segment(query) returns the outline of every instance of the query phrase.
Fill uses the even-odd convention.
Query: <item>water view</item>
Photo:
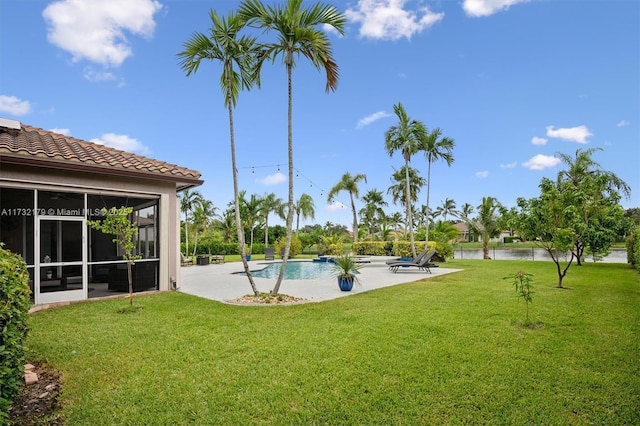
[[[544,249],[536,248],[489,248],[489,255],[492,259],[499,260],[524,260],[547,261],[552,261],[549,255]],[[483,254],[482,249],[464,249],[457,246],[454,250],[454,257],[457,259],[483,259]],[[627,254],[625,249],[612,249],[610,254],[601,260],[601,262],[612,263],[627,263]],[[569,261],[570,257],[569,253],[560,259]],[[592,257],[588,256],[585,259],[586,262],[593,262]]]

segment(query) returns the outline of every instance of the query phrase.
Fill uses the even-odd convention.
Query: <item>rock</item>
[[[30,371],[26,371],[24,374],[24,378],[25,382],[26,385],[30,385],[34,384],[38,382],[38,377],[36,373]]]

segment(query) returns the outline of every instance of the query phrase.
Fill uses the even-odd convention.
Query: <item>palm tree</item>
[[[402,166],[399,170],[394,169],[391,180],[396,183],[388,188],[387,193],[392,196],[392,202],[395,204],[399,203],[406,207],[406,175],[409,174],[409,195],[410,193],[409,205],[415,204],[418,200],[418,195],[420,188],[426,184],[426,180],[418,174],[418,170],[411,167],[406,168],[406,166]]]
[[[195,239],[193,252],[193,256],[197,255],[196,254],[198,241],[198,236],[200,231],[204,231],[211,223],[212,219],[216,216],[216,211],[217,209],[210,200],[203,199],[196,207],[193,214],[193,218],[195,230]]]
[[[436,161],[442,159],[450,166],[454,162],[454,158],[451,152],[455,146],[455,143],[453,139],[446,137],[441,137],[442,132],[438,127],[430,132],[423,135],[419,140],[419,151],[424,152],[426,158],[428,163],[427,182],[427,211],[429,212],[430,185],[431,181],[430,175],[431,169],[431,164]],[[429,223],[427,220],[425,241],[429,242]],[[443,218],[446,220],[446,213]]]
[[[405,111],[403,105],[399,103],[394,106],[394,111],[398,118],[399,122],[395,125],[390,127],[385,134],[385,147],[387,152],[391,157],[396,151],[400,151],[405,162],[405,188],[404,192],[405,198],[405,206],[407,218],[407,222],[410,226],[413,222],[411,214],[411,197],[409,175],[409,163],[411,158],[419,149],[420,141],[425,138],[426,132],[424,125],[420,122],[415,120],[411,120]],[[416,253],[413,227],[409,226],[410,239],[413,257],[416,258]]]
[[[262,213],[262,205],[263,199],[257,195],[252,193],[249,199],[245,199],[246,191],[240,191],[239,195],[240,213],[244,227],[242,228],[248,228],[250,233],[250,245],[249,243],[250,250],[249,254],[251,254],[251,250],[253,245],[254,233],[255,228],[261,225]]]
[[[235,221],[235,210],[232,206],[222,213],[222,215],[220,219],[214,222],[214,227],[223,233],[223,240],[228,243],[233,241],[233,235],[236,231],[237,227]],[[237,239],[237,232],[236,237]]]
[[[272,293],[277,294],[283,278],[291,243],[294,207],[293,174],[294,168],[293,155],[292,108],[292,74],[298,56],[302,55],[311,61],[312,65],[319,70],[324,69],[326,73],[326,91],[335,91],[338,83],[338,64],[333,60],[331,45],[327,35],[317,26],[331,26],[343,36],[346,17],[333,6],[318,3],[306,8],[302,8],[302,0],[288,0],[285,6],[266,6],[259,0],[244,0],[239,9],[239,14],[250,25],[277,33],[277,41],[264,45],[266,56],[273,59],[281,55],[286,68],[288,89],[288,179],[289,187],[286,226],[287,232],[284,256],[280,272]]]
[[[382,192],[375,189],[370,189],[361,199],[366,203],[364,208],[361,209],[360,214],[363,219],[369,228],[371,236],[373,228],[380,224],[385,216],[385,213],[383,209],[384,206],[388,206],[388,204],[384,199]]]
[[[366,174],[351,175],[348,171],[342,176],[340,181],[328,192],[327,199],[328,203],[332,203],[339,192],[344,191],[349,193],[353,219],[353,242],[358,242],[358,228],[357,211],[355,205],[355,199],[359,198],[359,193],[358,182],[363,180],[366,184]]]
[[[209,31],[210,37],[198,32],[194,33],[190,39],[184,43],[184,51],[178,54],[181,59],[180,65],[185,72],[189,76],[197,71],[203,59],[222,62],[223,71],[220,79],[224,99],[224,103],[228,110],[230,138],[231,164],[233,177],[235,212],[235,216],[238,239],[244,269],[253,291],[257,296],[258,292],[245,257],[246,251],[244,238],[241,223],[238,196],[238,179],[237,175],[233,113],[241,89],[250,89],[252,85],[260,83],[258,70],[262,60],[261,49],[254,38],[246,36],[238,37],[238,33],[244,26],[244,21],[237,15],[230,13],[226,19],[219,17],[215,11],[211,9],[210,14],[212,25]]]
[[[309,194],[303,193],[294,205],[294,208],[296,216],[296,234],[299,230],[299,221],[301,215],[305,219],[309,218],[313,220],[315,219],[315,207],[313,199]]]
[[[481,235],[483,244],[483,259],[490,259],[488,252],[488,244],[490,239],[499,236],[501,231],[498,219],[498,213],[502,207],[500,203],[493,197],[483,197],[481,203],[478,207],[478,216],[470,222],[473,229]]]
[[[264,217],[265,231],[265,247],[269,246],[268,245],[268,231],[269,233],[268,218],[271,212],[275,212],[279,217],[283,218],[284,214],[284,205],[282,199],[277,197],[274,193],[270,193],[262,198],[261,209],[261,213]]]
[[[572,182],[574,186],[578,187],[583,178],[588,175],[595,175],[607,177],[607,191],[612,192],[620,191],[628,198],[632,192],[629,185],[612,172],[604,171],[600,169],[600,164],[594,161],[591,157],[596,151],[602,151],[602,148],[593,148],[585,150],[577,149],[576,151],[575,158],[563,153],[555,153],[556,157],[560,158],[568,167],[568,170],[558,172],[558,182],[565,180]]]
[[[443,216],[443,220],[446,221],[448,215],[456,215],[457,213],[456,208],[456,204],[454,200],[447,198],[443,201],[441,206],[437,207],[435,216]]]
[[[189,213],[193,212],[193,211],[197,205],[201,204],[204,199],[199,191],[191,191],[187,189],[182,192],[182,196],[180,196],[180,210],[184,213],[185,217],[184,223],[185,227],[185,256],[188,256],[189,250],[189,242],[188,238],[189,234],[188,231]]]

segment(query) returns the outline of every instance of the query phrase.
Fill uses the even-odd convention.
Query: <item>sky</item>
[[[386,194],[388,213],[404,211],[387,193],[393,172],[405,164],[399,152],[389,157],[384,146],[384,133],[399,122],[392,106],[400,102],[410,117],[454,140],[454,163],[434,162],[431,169],[430,205],[433,210],[448,199],[478,207],[483,197],[494,197],[506,207],[515,206],[517,197],[537,197],[542,177],[554,178],[563,167],[555,153],[575,155],[577,149],[602,149],[592,156],[602,169],[613,172],[631,186],[632,196],[621,201],[624,208],[640,207],[640,2],[633,0],[414,0],[329,1],[347,16],[344,36],[326,28],[340,75],[337,91],[325,93],[325,75],[300,57],[293,73],[293,133],[296,200],[305,192],[315,200],[315,220],[303,220],[300,225],[331,222],[352,227],[348,193],[339,193],[334,204],[327,204],[327,194],[345,172],[366,175],[368,181],[359,183],[360,196],[373,188]],[[233,198],[228,114],[220,89],[221,64],[207,61],[189,78],[180,67],[177,55],[194,32],[208,33],[211,8],[223,16],[238,8],[239,1],[217,0],[2,0],[0,7],[0,117],[5,118],[197,170],[205,183],[197,189],[222,212]],[[240,189],[263,196],[270,192],[287,201],[287,79],[281,58],[262,67],[262,86],[240,94],[234,116]],[[410,162],[426,178],[427,160],[418,153]],[[426,186],[418,195],[418,205],[426,204]],[[274,35],[259,33],[260,41],[272,41]]]

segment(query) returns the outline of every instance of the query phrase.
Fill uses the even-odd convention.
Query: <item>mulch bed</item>
[[[11,408],[9,412],[9,418],[13,425],[23,425],[27,426],[40,425],[63,425],[64,423],[59,413],[58,397],[61,389],[60,382],[60,376],[49,368],[41,364],[33,363],[35,368],[31,370],[38,375],[38,382],[33,384],[24,386],[14,400]]]

